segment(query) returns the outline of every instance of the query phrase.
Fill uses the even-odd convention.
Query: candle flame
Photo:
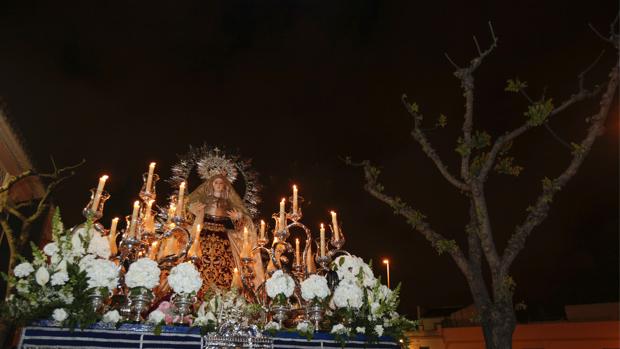
[[[153,168],[155,167],[156,163],[155,162],[151,162],[149,166]]]
[[[385,264],[389,264],[389,260],[387,258],[383,260],[384,265]]]
[[[103,175],[100,179],[104,180],[105,181],[110,177],[107,175]]]
[[[134,207],[137,208],[141,205],[140,204],[138,200],[137,199],[134,203]]]

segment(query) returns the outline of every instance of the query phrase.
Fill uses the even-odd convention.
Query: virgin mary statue
[[[234,285],[236,278],[234,274],[242,270],[240,256],[242,252],[244,228],[248,230],[248,238],[251,247],[256,245],[257,235],[252,219],[241,198],[236,192],[224,171],[211,171],[210,176],[187,197],[188,209],[194,216],[194,226],[200,223],[201,229],[199,239],[198,253],[199,261],[198,265],[203,281],[203,292],[213,286],[221,288],[227,288],[240,285]],[[254,285],[260,285],[264,279],[262,263],[259,252],[253,256],[254,260]]]

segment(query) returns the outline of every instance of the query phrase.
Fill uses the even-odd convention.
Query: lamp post
[[[390,288],[390,265],[389,258],[388,260],[387,258],[383,260],[383,262],[386,266],[387,272],[387,287]]]

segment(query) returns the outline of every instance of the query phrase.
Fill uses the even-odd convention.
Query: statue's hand
[[[241,212],[236,209],[232,209],[232,210],[227,211],[228,216],[233,220],[236,220],[234,221],[241,219],[242,215]]]
[[[194,202],[189,205],[189,211],[196,216],[197,216],[204,213],[205,207],[205,205],[201,203],[197,202]]]

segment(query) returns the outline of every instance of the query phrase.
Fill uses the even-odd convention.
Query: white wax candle
[[[293,185],[293,213],[297,213],[298,209],[298,190],[296,185]]]
[[[152,184],[153,176],[156,163],[155,162],[151,162],[149,166],[148,174],[147,178],[146,187],[146,192],[148,193],[152,192],[152,187],[151,189]]]
[[[340,239],[339,229],[337,220],[337,216],[336,212],[332,211],[331,212],[332,220],[332,224],[334,236],[334,240],[337,241]]]
[[[117,251],[116,241],[117,229],[119,218],[115,217],[117,218],[112,219],[112,221],[109,236],[108,236],[111,253],[112,255],[116,255]]]
[[[93,211],[97,211],[101,196],[102,193],[107,179],[108,179],[108,175],[102,175],[104,176],[100,177],[93,201],[91,208]]]
[[[135,202],[134,202],[132,215],[130,223],[129,234],[130,237],[135,237],[136,231],[137,220],[140,207],[140,202],[136,200]]]
[[[320,225],[320,256],[323,257],[325,256],[325,230],[324,225],[322,222]]]
[[[297,237],[295,241],[296,245],[296,248],[295,253],[296,263],[301,264],[300,249],[300,242],[298,238]]]
[[[183,203],[184,195],[186,184],[186,182],[182,182],[180,185],[178,199],[176,207],[176,215],[178,216],[182,215],[183,209]]]
[[[281,230],[285,229],[286,225],[286,221],[285,204],[285,199],[283,198],[280,203],[280,216],[279,229]]]
[[[243,241],[241,257],[249,257],[250,255],[250,248],[248,236],[248,231],[247,227],[244,227],[243,236]]]
[[[260,237],[261,239],[265,239],[265,224],[264,220],[261,220],[260,227]]]

